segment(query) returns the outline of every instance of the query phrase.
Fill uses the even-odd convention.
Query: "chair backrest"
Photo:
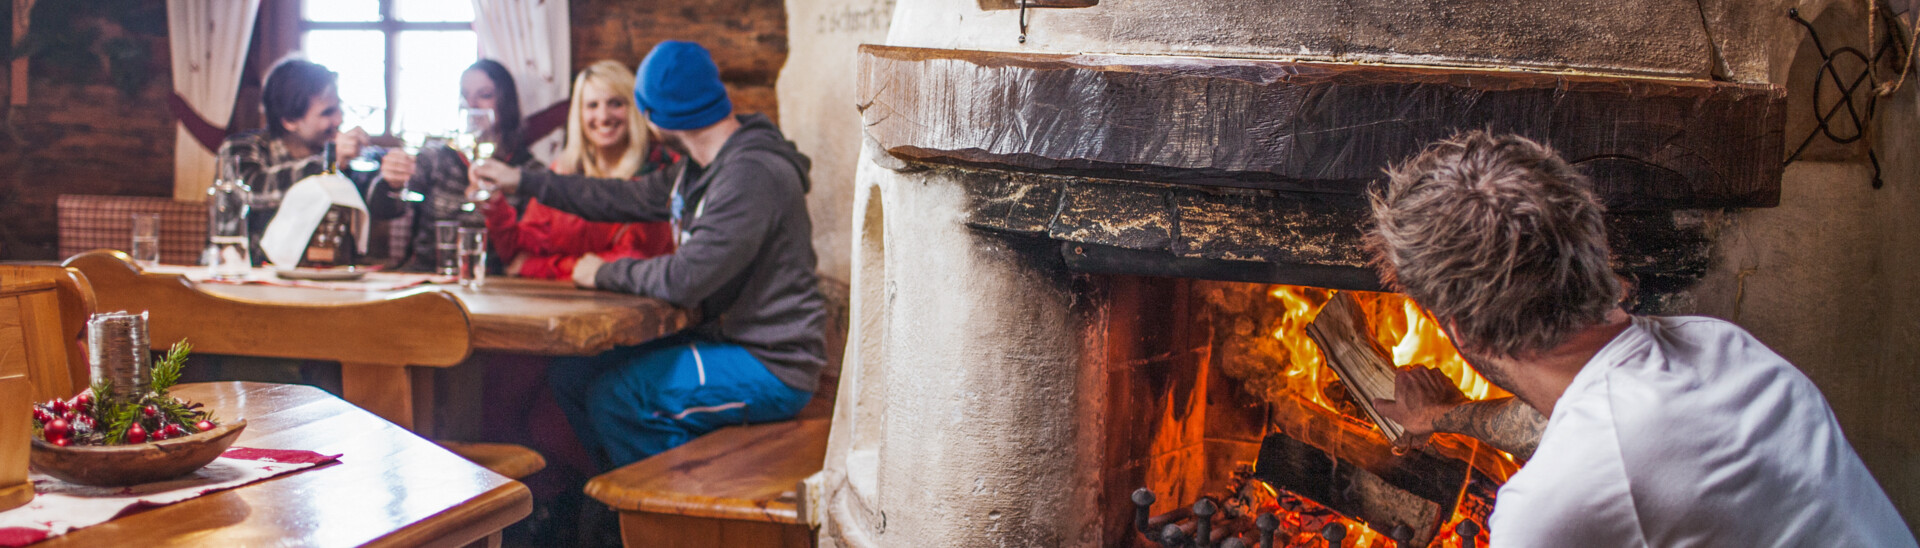
[[[92,282],[100,310],[149,311],[149,339],[158,347],[183,339],[190,341],[196,352],[335,361],[370,364],[445,367],[463,362],[472,348],[467,309],[458,299],[442,291],[417,292],[390,299],[353,303],[261,303],[228,298],[200,291],[185,277],[175,274],[143,272],[122,252],[98,250],[72,256],[65,264],[80,271]]]
[[[179,202],[162,197],[102,195],[60,195],[57,200],[57,218],[60,256],[70,257],[89,250],[105,248],[126,249],[131,243],[132,215],[136,213],[159,214],[161,219],[160,235],[161,261],[167,264],[197,264],[207,244],[207,206],[199,203]]]
[[[0,377],[27,376],[32,402],[71,397],[90,384],[84,340],[85,323],[95,306],[89,282],[78,271],[51,265],[0,265]]]

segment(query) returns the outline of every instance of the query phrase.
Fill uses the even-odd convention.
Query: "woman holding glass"
[[[370,190],[367,205],[374,220],[392,219],[411,213],[412,217],[405,230],[395,229],[392,265],[402,270],[430,271],[436,268],[435,223],[441,221],[453,221],[465,226],[481,226],[484,222],[481,212],[474,211],[467,194],[467,168],[475,147],[462,146],[460,152],[444,145],[420,147],[416,155],[396,148],[383,156],[379,174]],[[464,119],[482,121],[489,118],[481,115],[491,111],[490,122],[469,129],[473,142],[494,144],[488,158],[515,166],[538,165],[527,148],[516,85],[505,67],[496,61],[483,59],[463,71],[460,84]]]
[[[494,252],[508,262],[507,275],[549,279],[568,279],[577,260],[590,253],[608,262],[620,258],[648,258],[673,251],[671,223],[611,223],[593,222],[547,207],[530,198],[521,213],[499,196],[489,199],[483,207]],[[633,72],[617,61],[603,60],[589,66],[576,77],[569,112],[565,147],[551,169],[556,173],[585,175],[598,178],[634,178],[672,164],[679,158],[664,147],[653,147],[639,110],[633,105]]]

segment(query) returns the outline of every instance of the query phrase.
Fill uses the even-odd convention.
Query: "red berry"
[[[67,421],[60,419],[56,419],[47,423],[43,428],[43,433],[46,438],[51,441],[57,438],[65,438],[71,431],[70,426]]]
[[[159,413],[156,407],[152,405],[147,405],[143,407],[142,411],[145,417],[151,418],[156,416]]]
[[[167,424],[160,432],[165,438],[172,438],[181,436],[185,434],[184,428],[177,424]]]
[[[90,407],[93,402],[93,396],[90,390],[84,391],[74,397],[70,405],[74,407],[83,408]]]
[[[69,410],[67,402],[63,400],[56,399],[47,404],[51,411],[51,412],[57,415],[64,414]]]
[[[194,425],[194,427],[197,431],[204,432],[215,428],[215,424],[207,420],[201,420]]]
[[[34,420],[39,423],[44,425],[47,422],[51,421],[53,417],[43,408],[36,405],[32,410]]]
[[[143,428],[137,424],[130,426],[126,434],[126,441],[129,443],[144,443],[147,439],[147,434]]]
[[[62,437],[49,440],[53,445],[61,447],[65,447],[69,446],[71,442],[69,438]]]

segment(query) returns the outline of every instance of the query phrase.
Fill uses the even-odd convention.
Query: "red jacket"
[[[590,222],[579,217],[544,205],[530,197],[524,213],[516,219],[516,211],[502,200],[489,201],[486,208],[486,222],[493,252],[498,253],[503,262],[510,264],[521,254],[528,255],[519,272],[507,273],[529,278],[568,280],[579,257],[591,252],[608,261],[623,258],[649,258],[674,251],[671,224],[667,222],[633,223],[612,223]],[[656,147],[642,173],[670,163],[674,158],[663,156]]]

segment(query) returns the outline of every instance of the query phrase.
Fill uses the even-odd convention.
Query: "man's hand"
[[[591,289],[595,288],[595,278],[598,271],[606,262],[593,253],[588,253],[581,256],[576,262],[571,275],[573,281],[578,287]]]
[[[356,127],[348,131],[339,132],[335,138],[336,165],[344,171],[351,160],[359,156],[360,150],[370,142],[370,137],[364,129]]]
[[[520,169],[495,161],[481,160],[473,164],[469,170],[469,196],[475,190],[484,186],[491,186],[497,195],[508,195],[516,193],[521,180]]]
[[[395,190],[404,190],[415,171],[416,164],[413,156],[400,149],[393,149],[386,152],[382,159],[380,173],[382,178],[388,186]]]
[[[1402,426],[1410,437],[1423,437],[1435,432],[1435,422],[1449,411],[1469,400],[1455,385],[1451,379],[1436,369],[1424,367],[1410,367],[1399,371],[1395,378],[1395,400],[1374,399],[1374,407],[1384,416]]]

